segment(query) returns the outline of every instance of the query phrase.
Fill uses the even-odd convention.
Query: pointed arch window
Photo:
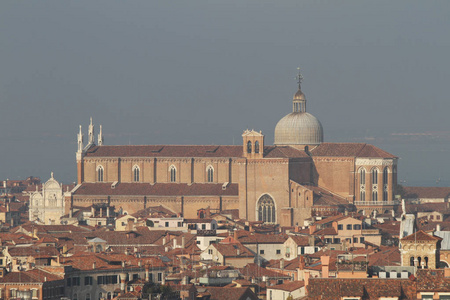
[[[175,166],[171,165],[169,169],[170,175],[170,182],[176,182],[176,170]]]
[[[140,170],[139,166],[135,165],[134,165],[132,169],[133,177],[133,181],[135,182],[139,182],[140,180]]]
[[[103,182],[104,180],[104,169],[102,165],[99,165],[97,168],[97,181],[99,182]]]
[[[362,168],[359,170],[360,184],[360,188],[359,186],[360,192],[360,201],[365,201],[365,174],[366,172],[364,168]]]
[[[372,184],[378,184],[378,169],[374,168],[372,171]]]
[[[255,141],[255,153],[259,153],[260,149],[259,148],[259,141]]]
[[[388,169],[386,166],[383,171],[383,201],[388,201]]]
[[[371,173],[372,191],[372,201],[378,201],[378,170],[377,168],[373,168]]]
[[[214,182],[214,170],[212,166],[211,165],[207,167],[207,182],[211,183]]]
[[[276,221],[276,212],[275,203],[272,197],[267,194],[263,194],[260,198],[258,202],[258,220],[267,223],[275,223]]]
[[[253,142],[249,141],[247,143],[247,153],[252,153],[252,143]]]

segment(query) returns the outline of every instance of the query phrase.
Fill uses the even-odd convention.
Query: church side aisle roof
[[[353,157],[360,157],[383,158],[395,158],[397,157],[375,146],[369,144],[363,143],[323,143],[311,151],[313,157],[316,156],[330,156]]]
[[[213,145],[208,146],[200,145],[122,145],[118,146],[95,146],[89,149],[86,153],[86,157],[244,157],[242,146],[227,145],[223,146]],[[308,157],[308,156],[304,151],[288,146],[264,146],[264,158],[285,158]]]
[[[89,149],[86,153],[86,157],[243,157],[243,146],[224,146],[210,145],[206,146],[202,145],[119,145],[117,146],[95,146]]]
[[[156,183],[152,185],[148,183],[119,183],[115,185],[115,188],[111,188],[111,183],[83,183],[76,191],[73,195],[144,195],[167,196],[200,196],[213,195],[234,196],[238,196],[238,184],[229,184],[223,191],[222,187],[222,183],[218,184],[206,183],[205,184],[195,183],[190,185],[183,183]]]

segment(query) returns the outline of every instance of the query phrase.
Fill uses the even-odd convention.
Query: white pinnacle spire
[[[88,144],[90,145],[95,143],[94,138],[94,129],[93,120],[91,116],[90,121],[90,123],[88,131]]]
[[[78,147],[78,151],[76,152],[81,153],[83,150],[83,138],[82,127],[80,124],[79,128],[79,132],[77,136]]]
[[[102,125],[100,125],[99,129],[98,140],[98,144],[99,146],[103,145],[103,140],[102,129]]]

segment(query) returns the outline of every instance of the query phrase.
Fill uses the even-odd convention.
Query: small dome
[[[296,100],[306,100],[306,98],[303,92],[299,89],[295,94],[293,98],[294,102]]]
[[[323,129],[319,120],[312,115],[306,112],[292,112],[281,119],[277,124],[275,130],[275,138],[274,145],[317,145],[323,143]]]

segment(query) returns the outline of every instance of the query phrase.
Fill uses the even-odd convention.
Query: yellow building
[[[294,96],[292,112],[281,119],[275,127],[275,145],[266,145],[263,133],[246,129],[242,135],[242,146],[137,145],[117,146],[104,145],[100,126],[97,145],[94,140],[94,125],[90,119],[88,144],[84,147],[81,127],[78,135],[77,170],[78,184],[67,199],[66,210],[73,206],[88,206],[94,203],[107,203],[130,213],[149,206],[162,205],[189,218],[195,217],[197,209],[209,207],[216,210],[239,209],[240,217],[252,221],[261,221],[289,226],[299,224],[312,215],[334,214],[339,211],[358,209],[368,211],[377,210],[381,212],[395,208],[394,194],[397,161],[396,157],[374,146],[363,143],[323,143],[323,128],[318,119],[306,112],[306,97],[299,86]]]

